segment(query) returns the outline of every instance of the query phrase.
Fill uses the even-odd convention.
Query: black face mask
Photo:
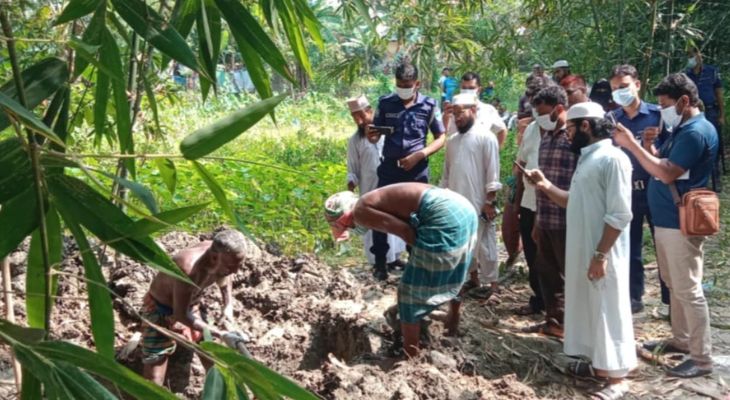
[[[576,154],[580,154],[582,148],[587,146],[590,142],[590,136],[588,133],[581,131],[580,126],[576,124],[576,131],[574,136],[571,142],[570,150]]]

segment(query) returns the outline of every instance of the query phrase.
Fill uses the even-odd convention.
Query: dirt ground
[[[288,257],[275,256],[251,244],[246,266],[234,278],[234,321],[219,324],[223,328],[242,330],[251,336],[249,349],[254,357],[272,368],[296,380],[325,399],[581,399],[596,386],[567,377],[560,371],[567,361],[559,341],[534,334],[522,334],[521,328],[540,319],[514,316],[513,310],[526,302],[529,295],[525,267],[521,261],[503,273],[503,290],[485,303],[467,299],[463,308],[462,324],[459,338],[450,338],[443,336],[443,324],[434,318],[428,326],[429,343],[417,360],[401,361],[389,357],[394,335],[382,314],[394,303],[399,274],[393,274],[386,285],[373,281],[366,267],[337,268],[325,265],[312,256]],[[631,382],[632,392],[627,399],[729,399],[727,383],[730,379],[730,310],[726,305],[727,290],[709,288],[716,367],[713,376],[684,381],[666,378],[660,363],[676,364],[681,360],[642,361]],[[84,275],[74,242],[68,239],[53,319],[53,337],[93,348],[84,284],[75,277]],[[125,258],[114,268],[108,252],[104,270],[118,297],[115,302],[117,348],[124,346],[141,325],[136,314],[154,271]],[[665,308],[659,302],[656,265],[648,265],[646,310],[634,317],[637,342],[670,335]],[[182,398],[198,398],[203,385],[204,371],[198,359],[180,347],[170,364],[167,386]],[[0,350],[0,398],[15,398],[7,347]],[[14,273],[13,288],[15,293],[24,293],[26,245],[10,256]],[[204,238],[174,231],[159,239],[160,244],[171,253]],[[210,322],[221,319],[220,293],[214,286],[205,293],[203,310]],[[16,295],[15,310],[22,324],[25,316],[23,296]],[[140,364],[138,351],[122,362],[139,371]],[[711,276],[714,267],[710,264],[707,275]]]

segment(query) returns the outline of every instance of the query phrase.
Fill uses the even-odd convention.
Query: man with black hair
[[[631,219],[631,164],[627,156],[612,144],[610,137],[613,125],[603,118],[605,112],[600,104],[585,101],[568,109],[566,129],[571,142],[570,150],[580,155],[569,191],[561,189],[548,180],[540,170],[527,170],[526,175],[540,191],[561,207],[567,208],[567,243],[565,260],[565,330],[564,351],[568,356],[586,356],[590,361],[578,360],[568,364],[567,372],[581,378],[604,378],[609,383],[595,395],[602,399],[618,399],[629,391],[624,379],[637,364],[628,285],[629,263],[629,226]]]
[[[580,75],[569,75],[564,77],[559,84],[564,88],[568,97],[568,103],[570,107],[576,104],[590,101],[587,92],[587,86],[584,77]]]
[[[420,84],[417,67],[409,62],[405,61],[398,65],[395,72],[396,92],[380,98],[377,110],[373,120],[373,125],[391,127],[393,132],[385,135],[383,150],[383,159],[378,168],[378,187],[404,182],[418,182],[427,183],[429,175],[428,164],[428,157],[442,148],[446,138],[440,110],[435,100],[418,92]],[[386,233],[373,231],[373,246],[370,250],[375,256],[374,276],[381,281],[387,279],[386,255],[389,248]],[[429,129],[435,138],[428,146],[426,140]],[[379,131],[370,129],[376,135],[380,135]]]
[[[640,141],[647,148],[657,145],[667,137],[668,133],[661,123],[661,114],[659,106],[642,101],[640,97],[641,82],[636,68],[631,65],[626,64],[614,66],[610,78],[613,101],[622,107],[612,111],[615,120],[636,134],[636,140]],[[644,292],[644,270],[642,253],[643,245],[644,221],[647,221],[653,236],[654,228],[648,204],[646,194],[650,175],[630,152],[625,151],[633,165],[632,182],[632,210],[633,218],[630,229],[630,279],[631,305],[633,314],[639,312],[644,308],[642,299]],[[669,293],[662,279],[661,284],[662,301],[669,305]]]
[[[566,219],[565,210],[550,200],[544,192],[536,192],[537,207],[536,220],[532,235],[538,247],[537,267],[546,311],[545,323],[525,328],[525,332],[533,332],[558,337],[563,337],[564,287],[566,237]],[[548,86],[540,91],[532,100],[532,105],[537,115],[535,119],[542,133],[539,149],[538,166],[548,180],[554,185],[563,190],[568,190],[576,165],[576,155],[571,149],[571,144],[565,128],[567,105],[567,95],[561,86]]]
[[[640,144],[629,129],[619,123],[614,134],[615,142],[633,154],[642,166],[654,179],[650,179],[647,194],[648,202],[655,228],[655,238],[658,267],[670,291],[672,339],[645,343],[643,347],[650,351],[662,353],[674,352],[689,353],[690,358],[668,371],[669,375],[682,378],[688,378],[710,374],[712,370],[710,324],[708,305],[702,289],[704,236],[685,236],[680,229],[678,208],[671,191],[676,190],[680,196],[692,189],[707,187],[718,151],[718,140],[716,130],[699,109],[700,102],[697,87],[687,75],[679,73],[667,75],[655,88],[653,93],[658,97],[663,123],[671,129],[671,134],[658,149],[654,147],[648,149]]]

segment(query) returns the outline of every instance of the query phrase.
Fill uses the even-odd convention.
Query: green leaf
[[[133,237],[139,237],[146,236],[172,226],[177,223],[186,219],[207,207],[209,203],[203,203],[195,205],[183,207],[162,212],[149,217],[142,218],[134,222],[132,226],[129,230],[129,235]]]
[[[115,327],[112,300],[107,288],[107,284],[95,255],[90,246],[83,230],[72,216],[63,214],[64,221],[74,237],[83,260],[91,319],[91,329],[94,339],[94,343],[99,354],[111,360],[114,360],[114,333]]]
[[[321,51],[325,51],[324,42],[320,30],[321,25],[306,0],[292,0],[297,14],[299,18],[307,29],[315,43]]]
[[[27,188],[32,182],[32,172],[28,154],[23,146],[20,138],[15,137],[0,141],[0,171],[3,171],[0,175],[0,204],[4,203],[17,195],[23,188]]]
[[[187,44],[182,36],[159,15],[155,10],[150,7],[142,0],[111,0],[117,12],[133,30],[146,40],[162,53],[188,67],[204,75],[206,71],[200,71],[193,52]]]
[[[105,65],[98,60],[96,54],[98,53],[101,46],[88,44],[76,38],[71,38],[67,44],[76,51],[76,55],[83,58],[106,75],[107,79],[115,79],[123,82],[123,77],[115,75],[115,72],[111,70]]]
[[[225,214],[235,226],[239,225],[238,219],[226,197],[225,193],[222,188],[215,179],[201,164],[196,161],[192,161],[192,164],[201,178],[203,180],[210,190],[223,210]]]
[[[30,345],[38,343],[45,337],[45,331],[39,329],[22,327],[11,323],[4,319],[0,319],[0,338],[6,343],[12,345],[16,343],[22,343],[20,344]]]
[[[71,103],[71,91],[69,87],[65,86],[56,93],[56,96],[63,98],[61,108],[55,123],[52,127],[57,136],[65,143],[69,132],[69,114]],[[58,146],[52,145],[51,148],[60,151],[64,151],[64,149]]]
[[[70,0],[66,7],[54,22],[54,26],[62,24],[82,17],[94,11],[98,6],[101,0]]]
[[[186,39],[190,33],[200,6],[200,0],[176,0],[172,12],[170,20],[170,24],[180,35],[184,39]],[[162,70],[168,65],[170,59],[168,56],[163,54],[162,61]]]
[[[82,347],[65,342],[52,341],[40,343],[32,348],[37,353],[54,361],[62,361],[102,377],[112,382],[123,391],[139,399],[164,399],[177,400],[175,396],[161,387],[145,379],[140,375],[116,362]]]
[[[28,109],[32,110],[64,86],[68,80],[68,66],[63,60],[56,58],[47,58],[36,63],[22,71],[21,74],[24,84],[26,102]],[[0,87],[0,93],[1,93],[16,101],[18,100],[16,86],[12,79]],[[0,132],[10,125],[10,121],[4,113],[0,113]]]
[[[244,382],[254,393],[259,398],[278,398],[282,395],[294,399],[316,400],[318,397],[301,387],[293,381],[281,375],[255,360],[246,357],[228,348],[213,342],[203,342],[201,345],[202,349],[214,356],[218,360],[223,362],[230,371],[235,374],[239,381]]]
[[[95,99],[93,107],[94,121],[95,143],[101,143],[101,139],[104,134],[105,130],[107,114],[107,108],[110,92],[110,84],[109,75],[98,71],[95,92]]]
[[[160,212],[153,194],[150,189],[139,183],[99,170],[93,170],[113,180],[118,184],[130,190],[134,196],[138,198],[147,208],[151,213],[155,214]]]
[[[184,157],[191,160],[197,159],[210,153],[235,138],[255,124],[262,118],[273,110],[287,95],[283,94],[250,105],[243,109],[235,112],[209,125],[199,129],[187,136],[180,144],[180,149]]]
[[[42,136],[63,147],[65,147],[64,143],[60,140],[52,129],[45,124],[33,113],[6,95],[0,92],[0,107],[7,115],[21,123],[26,127],[34,131]]]
[[[271,85],[269,74],[266,70],[261,58],[247,37],[240,34],[240,30],[231,30],[233,35],[239,48],[240,53],[249,73],[251,80],[262,99],[270,98],[273,95]]]
[[[167,158],[159,158],[154,161],[159,171],[161,177],[166,186],[172,195],[175,193],[177,178],[177,173],[175,165],[173,161]]]
[[[46,288],[46,273],[43,263],[42,247],[39,228],[32,233],[27,265],[26,286],[26,309],[28,326],[35,328],[48,329],[45,325],[46,306],[45,302]],[[46,212],[46,223],[48,243],[48,255],[51,268],[57,267],[62,261],[63,247],[60,222],[56,211],[51,207]],[[52,283],[51,293],[48,294],[54,297],[56,285]],[[51,299],[50,307],[55,303],[55,298]],[[54,274],[54,283],[57,283],[57,276]]]
[[[145,92],[152,112],[156,130],[159,134],[161,131],[161,127],[158,108],[157,101],[155,96],[154,91],[147,75],[144,75],[142,78]]]
[[[21,371],[22,377],[21,391],[21,395],[20,400],[42,400],[41,384],[35,376],[24,366]]]
[[[277,72],[286,79],[296,84],[297,82],[292,74],[284,57],[272,40],[249,11],[237,0],[215,0],[218,7],[232,32],[240,37],[248,39],[248,41],[259,55]]]
[[[0,210],[0,227],[2,227],[2,235],[0,235],[0,259],[6,256],[18,246],[38,225],[39,212],[37,203],[35,186],[31,185],[15,197],[5,203]]]
[[[298,62],[302,66],[309,76],[312,76],[312,71],[302,32],[301,27],[294,13],[293,5],[290,0],[274,0],[274,4],[278,12],[281,23],[293,52]]]
[[[48,187],[51,194],[53,203],[64,217],[64,220],[71,219],[81,224],[108,245],[134,259],[147,264],[160,271],[188,283],[192,283],[189,278],[151,238],[145,237],[132,238],[128,233],[134,222],[107,199],[79,179],[64,175],[49,177],[48,181]]]
[[[106,0],[102,0],[99,4],[94,14],[82,36],[82,42],[88,45],[101,45],[103,33],[106,29]],[[90,62],[85,57],[76,57],[75,61],[73,81],[84,72]],[[99,58],[103,61],[103,57]],[[120,79],[123,75],[119,75]]]
[[[203,4],[197,17],[197,28],[202,64],[207,71],[208,75],[212,80],[208,82],[213,86],[216,91],[216,72],[221,44],[221,16],[213,1],[214,0],[200,0]],[[210,85],[202,85],[205,79],[201,79],[201,87],[204,101],[206,99]]]
[[[204,400],[221,400],[226,398],[226,387],[224,379],[217,367],[213,367],[207,372],[201,399]]]
[[[105,400],[117,400],[116,396],[89,375],[76,367],[62,361],[58,361],[56,370],[60,379],[69,390],[74,393],[74,399]]]

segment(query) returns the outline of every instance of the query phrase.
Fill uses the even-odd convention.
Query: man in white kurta
[[[497,139],[486,125],[479,123],[476,105],[478,101],[473,94],[460,94],[454,97],[453,107],[454,121],[458,131],[448,136],[441,186],[461,194],[471,202],[480,217],[478,229],[478,240],[472,260],[472,268],[478,267],[480,284],[490,284],[495,290],[498,279],[498,260],[497,239],[495,222],[496,212],[495,200],[497,191],[503,187],[499,181],[499,147]]]
[[[528,177],[555,202],[562,206],[567,206],[567,238],[566,242],[564,352],[572,356],[586,356],[591,360],[591,364],[577,362],[569,366],[569,371],[580,376],[594,375],[609,378],[609,384],[602,390],[625,393],[628,389],[623,379],[637,364],[629,292],[629,226],[631,219],[631,163],[623,151],[613,145],[610,138],[611,126],[603,117],[603,108],[596,103],[578,103],[568,111],[567,127],[572,149],[581,153],[568,193],[552,186],[537,169],[528,171]]]
[[[374,144],[366,134],[368,124],[372,124],[373,111],[364,95],[348,100],[348,106],[355,122],[358,126],[358,130],[354,133],[348,142],[347,151],[347,180],[348,190],[353,191],[359,187],[360,196],[377,188],[378,182],[377,169],[379,165],[383,146],[384,136],[380,136]],[[389,250],[386,256],[386,262],[393,267],[398,262],[400,253],[405,251],[405,241],[394,235],[388,235]],[[372,233],[370,229],[363,237],[365,253],[369,264],[375,265],[375,256],[370,250],[373,244]]]

